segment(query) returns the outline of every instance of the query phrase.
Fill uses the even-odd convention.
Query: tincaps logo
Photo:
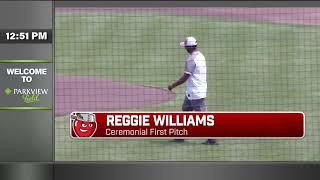
[[[95,115],[92,113],[72,113],[70,118],[71,122],[72,130],[74,134],[78,137],[92,137],[96,131],[97,129],[97,124]]]

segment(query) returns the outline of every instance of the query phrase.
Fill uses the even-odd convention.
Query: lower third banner
[[[70,133],[73,138],[163,138],[172,138],[176,139],[183,138],[273,138],[302,138],[304,135],[305,118],[303,112],[73,112],[70,116]]]

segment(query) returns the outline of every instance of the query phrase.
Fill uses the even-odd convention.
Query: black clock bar
[[[0,29],[0,43],[52,43],[52,30],[50,29]]]

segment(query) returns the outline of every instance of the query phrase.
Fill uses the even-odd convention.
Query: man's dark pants
[[[182,107],[182,111],[207,111],[207,105],[205,99],[205,98],[190,100],[186,97],[185,98]],[[208,139],[206,143],[209,144],[215,144],[216,142],[216,141],[212,139]],[[178,142],[182,142],[185,140],[183,139],[177,139],[174,141]]]
[[[184,102],[182,106],[182,111],[207,111],[207,107],[206,103],[205,98],[198,99],[192,100],[190,100],[186,97],[185,96]]]

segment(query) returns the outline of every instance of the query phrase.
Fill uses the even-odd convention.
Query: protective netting
[[[56,78],[55,108],[56,116],[56,160],[176,160],[261,161],[309,161],[320,160],[320,43],[320,8],[162,8],[56,8],[55,21],[55,56]],[[183,85],[174,90],[175,94],[169,92],[165,88],[183,73],[186,52],[177,44],[187,36],[193,36],[197,38],[201,52],[206,56],[207,65],[208,91],[207,95],[208,109],[212,111],[303,111],[306,116],[306,137],[300,140],[219,140],[219,145],[210,146],[201,144],[202,140],[189,140],[181,145],[165,140],[74,140],[70,139],[68,114],[72,111],[84,110],[89,111],[180,111],[186,89]]]

